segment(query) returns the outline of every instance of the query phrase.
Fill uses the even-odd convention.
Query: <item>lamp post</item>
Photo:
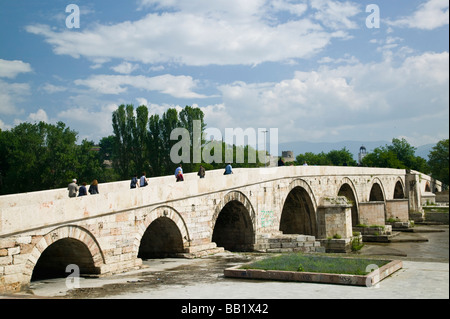
[[[265,164],[264,166],[266,167],[267,162],[266,157],[266,152],[267,154],[266,149],[266,133],[268,132],[266,129],[264,132],[263,130],[264,136],[264,148],[265,160],[264,164]]]

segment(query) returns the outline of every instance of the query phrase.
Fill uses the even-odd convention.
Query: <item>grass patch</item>
[[[261,260],[241,267],[243,269],[277,270],[282,271],[294,271],[305,272],[324,273],[339,274],[362,275],[367,275],[374,268],[368,269],[368,265],[377,265],[379,268],[389,263],[389,260],[382,260],[358,258],[350,258],[334,257],[320,256],[304,255],[300,253],[295,253],[293,254],[285,254]]]

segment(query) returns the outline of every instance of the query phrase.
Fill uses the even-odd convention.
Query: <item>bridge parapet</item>
[[[173,176],[158,177],[149,179],[149,186],[144,188],[130,190],[128,181],[124,181],[99,185],[100,194],[74,198],[69,198],[67,189],[61,189],[21,194],[0,196],[0,236],[4,236],[33,228],[59,224],[118,212],[134,208],[162,204],[182,199],[203,196],[211,193],[220,192],[287,178],[300,177],[304,178],[321,177],[325,176],[332,179],[342,176],[376,176],[380,174],[398,176],[404,170],[350,167],[297,166],[293,167],[259,168],[253,169],[235,169],[233,175],[223,176],[223,170],[208,171],[205,179],[199,179],[195,173],[186,174],[184,182],[176,183]]]

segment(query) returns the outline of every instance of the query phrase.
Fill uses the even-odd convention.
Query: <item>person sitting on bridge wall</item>
[[[87,195],[86,182],[83,182],[81,187],[79,189],[78,197],[82,196],[86,196]]]
[[[72,198],[77,196],[77,193],[79,189],[78,185],[76,184],[77,180],[75,179],[74,179],[71,181],[73,182],[68,185],[69,197]]]
[[[98,181],[95,179],[94,179],[90,186],[88,191],[91,195],[98,194],[99,194],[98,185]]]
[[[131,179],[130,185],[130,189],[134,189],[138,187],[139,187],[139,185],[137,175],[133,175],[135,176]]]
[[[201,178],[204,178],[205,176],[205,169],[201,164],[197,175]]]
[[[140,180],[140,185],[138,186],[143,187],[144,187],[148,185],[148,184],[146,176],[146,172],[143,172],[141,177]]]
[[[226,166],[224,174],[225,175],[233,174],[231,163],[230,163]]]
[[[182,166],[182,164],[179,164],[179,165],[175,171],[175,175],[176,179],[177,182],[184,181]]]

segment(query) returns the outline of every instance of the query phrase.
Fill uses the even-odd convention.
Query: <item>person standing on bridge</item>
[[[68,185],[69,197],[72,198],[77,196],[77,193],[79,189],[78,185],[76,184],[77,180],[75,179],[74,179],[71,181],[73,182]]]

